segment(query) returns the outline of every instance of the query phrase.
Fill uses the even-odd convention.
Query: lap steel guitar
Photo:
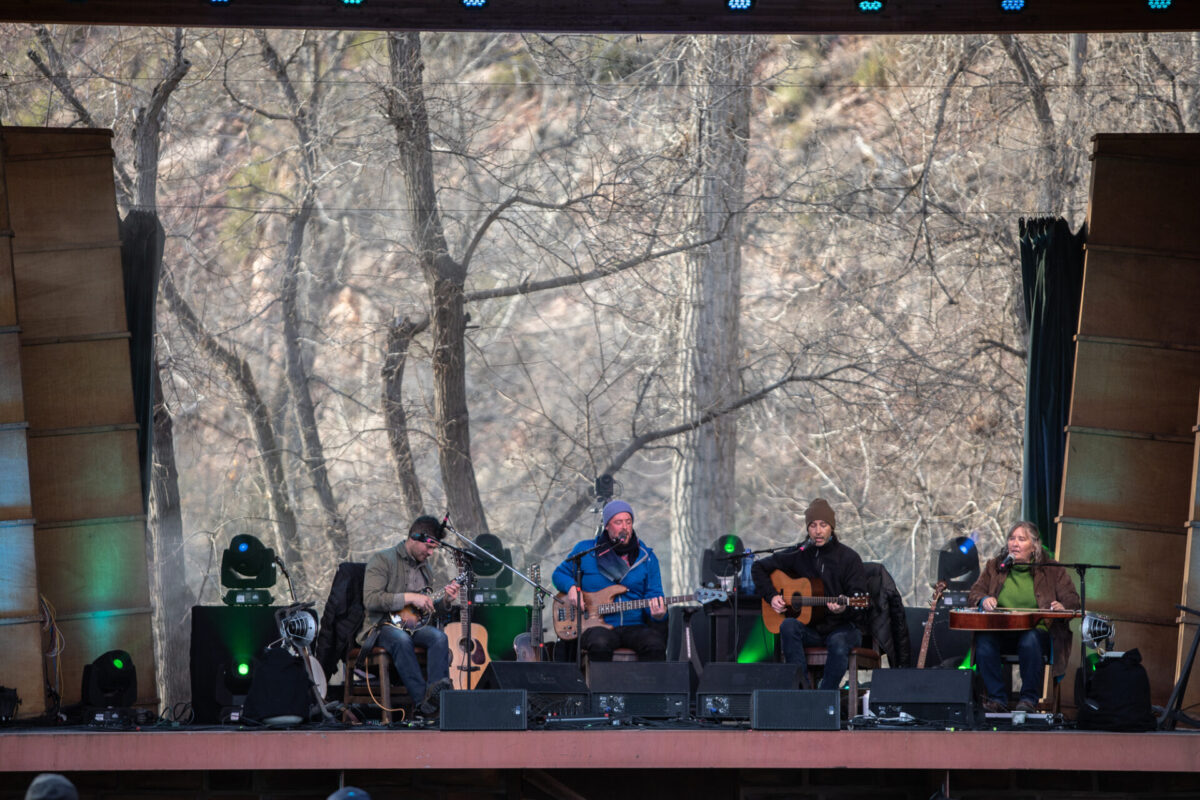
[[[1082,612],[1069,610],[1058,611],[1035,609],[998,609],[992,612],[963,608],[949,610],[949,628],[956,630],[981,630],[986,631],[1029,630],[1035,628],[1043,619],[1069,619],[1082,616]]]

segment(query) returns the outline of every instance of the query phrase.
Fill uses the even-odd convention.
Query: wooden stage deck
[[[540,730],[497,732],[396,729],[300,729],[287,731],[183,728],[170,730],[9,729],[0,733],[0,772],[77,771],[346,770],[438,770],[445,769],[506,770],[644,769],[661,770],[717,769],[989,770],[1013,769],[1090,772],[1200,773],[1200,731],[1125,733],[1042,730],[953,731],[927,730],[762,731],[733,729],[624,728],[593,730]]]

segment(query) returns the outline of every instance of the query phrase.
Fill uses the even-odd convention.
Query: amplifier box
[[[752,715],[752,695],[757,690],[769,689],[778,690],[797,690],[800,684],[801,672],[797,665],[774,663],[742,663],[710,662],[705,668],[697,690],[696,716],[706,719],[725,720],[750,720]]]
[[[593,713],[659,719],[678,719],[688,717],[690,709],[690,664],[686,662],[591,662],[588,667]]]
[[[527,730],[527,693],[523,690],[478,690],[464,691],[446,690],[440,694],[440,729],[460,731],[513,730]]]
[[[871,710],[878,718],[893,718],[906,714],[919,721],[939,723],[949,726],[973,726],[976,718],[975,705],[975,685],[976,675],[973,670],[947,669],[897,669],[875,670],[872,676],[869,705]]]
[[[751,728],[757,730],[841,730],[841,704],[840,692],[836,690],[781,690],[766,689],[754,691],[752,697]]]

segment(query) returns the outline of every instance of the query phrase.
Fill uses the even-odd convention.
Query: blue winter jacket
[[[610,549],[603,549],[582,559],[582,587],[585,592],[601,591],[617,582],[628,590],[616,596],[612,602],[646,599],[664,595],[659,564],[653,550],[639,540],[639,550],[632,566]],[[648,609],[639,609],[605,616],[605,622],[614,626],[640,625],[652,620]],[[574,564],[568,556],[554,571],[552,581],[560,592],[566,593],[574,583]],[[595,539],[581,541],[572,548],[571,555],[590,549],[603,541],[608,542],[607,533],[602,530]]]

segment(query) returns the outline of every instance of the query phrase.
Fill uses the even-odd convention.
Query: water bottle
[[[739,582],[742,594],[753,594],[753,580],[751,576],[751,570],[753,559],[750,548],[746,547],[744,551]]]

